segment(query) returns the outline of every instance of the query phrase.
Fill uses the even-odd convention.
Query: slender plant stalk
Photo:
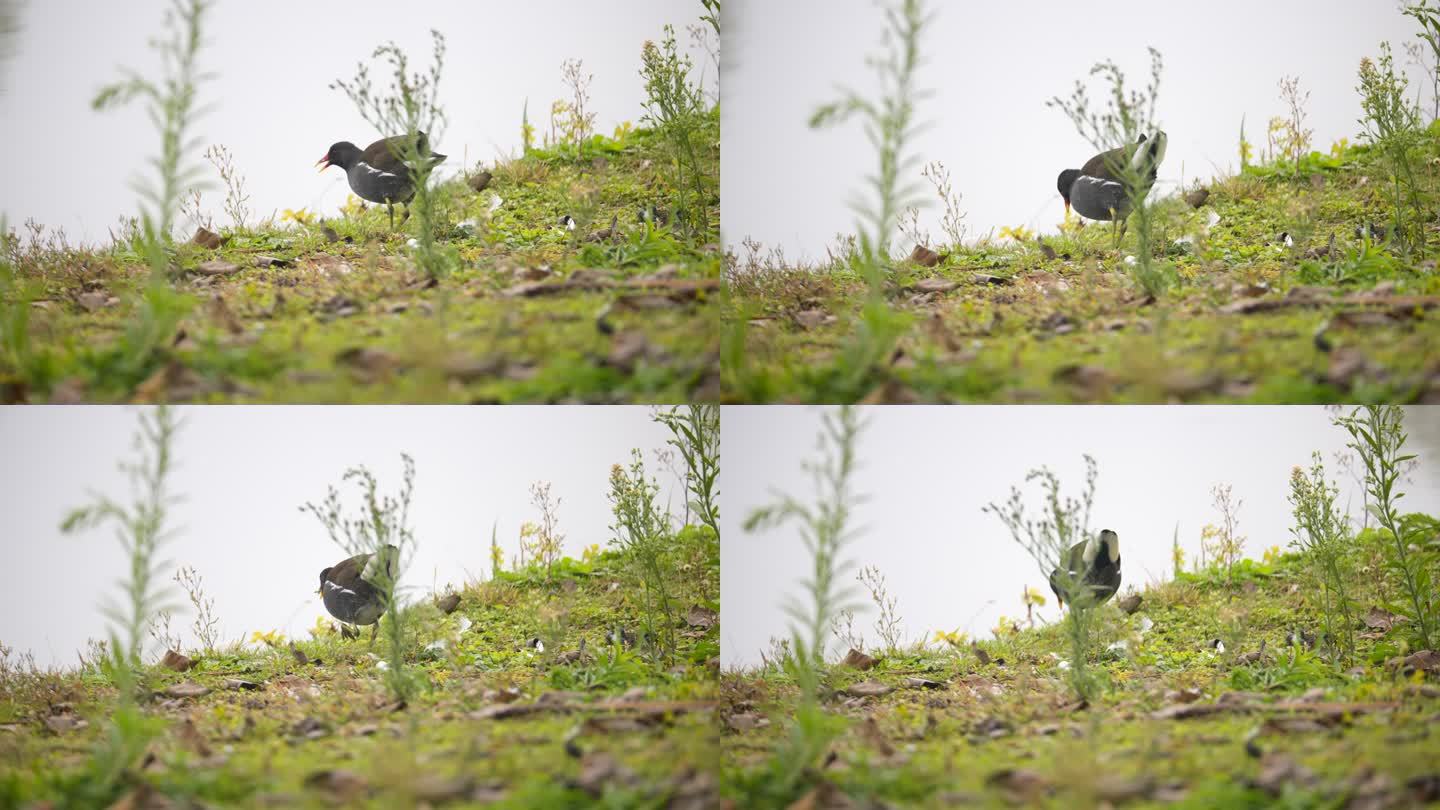
[[[1040,481],[1042,508],[1040,518],[1028,518],[1025,497],[1019,488],[1012,486],[1010,496],[1004,504],[990,503],[981,509],[998,517],[1010,532],[1012,539],[1023,547],[1036,563],[1041,575],[1047,578],[1056,571],[1069,603],[1065,626],[1071,645],[1072,660],[1068,672],[1070,682],[1078,697],[1084,700],[1092,700],[1102,684],[1090,668],[1089,659],[1093,651],[1096,605],[1091,591],[1083,583],[1083,572],[1070,573],[1069,566],[1060,563],[1068,558],[1070,548],[1090,538],[1089,522],[1099,471],[1094,458],[1087,454],[1085,488],[1079,498],[1061,496],[1061,484],[1057,475],[1046,467],[1030,470],[1025,482]]]
[[[647,95],[644,118],[661,136],[670,156],[663,166],[668,170],[670,184],[676,193],[675,221],[684,223],[693,234],[707,234],[710,229],[708,214],[710,190],[715,181],[705,170],[702,159],[708,112],[703,88],[690,80],[692,60],[679,51],[673,26],[665,25],[663,38],[659,44],[647,41],[642,49],[641,75],[644,80]]]
[[[917,132],[916,111],[919,102],[931,94],[917,87],[916,76],[921,59],[921,38],[932,19],[921,0],[902,0],[884,9],[883,52],[869,60],[881,85],[876,97],[867,97],[854,90],[843,90],[839,99],[821,106],[813,113],[809,124],[815,128],[834,126],[859,117],[875,150],[876,168],[866,181],[874,196],[851,203],[856,216],[857,248],[848,258],[852,270],[866,282],[867,293],[855,331],[838,356],[830,393],[843,399],[856,399],[864,394],[878,368],[891,357],[906,320],[890,306],[885,294],[892,242],[904,211],[926,205],[919,183],[901,180],[914,174],[921,159],[909,153],[909,143]]]
[[[1390,567],[1410,602],[1410,617],[1423,649],[1433,649],[1437,619],[1437,600],[1423,554],[1413,549],[1395,505],[1405,495],[1396,488],[1402,474],[1403,465],[1417,457],[1413,454],[1401,455],[1407,437],[1403,429],[1403,412],[1397,405],[1360,407],[1333,421],[1351,435],[1348,445],[1361,458],[1366,470],[1366,484],[1370,499],[1369,508],[1381,528],[1389,533],[1394,545],[1394,555]]]
[[[788,742],[780,751],[775,762],[779,792],[787,796],[799,786],[807,771],[817,764],[840,729],[837,722],[826,716],[820,704],[820,687],[825,665],[826,636],[835,618],[854,606],[853,587],[842,583],[854,565],[844,557],[845,548],[854,539],[856,531],[852,526],[852,508],[865,500],[853,491],[853,478],[857,464],[856,446],[862,426],[857,409],[849,405],[825,414],[820,443],[820,460],[804,464],[815,483],[815,503],[809,505],[789,495],[777,494],[775,503],[752,512],[743,524],[747,531],[794,523],[811,558],[811,574],[803,582],[807,600],[789,599],[783,607],[791,622],[791,651],[787,666],[802,694]]]
[[[1417,107],[1406,99],[1408,80],[1402,71],[1395,71],[1389,43],[1382,43],[1379,60],[1361,59],[1358,91],[1361,96],[1364,115],[1359,122],[1364,129],[1364,133],[1385,159],[1390,173],[1393,198],[1393,236],[1405,254],[1424,254],[1424,238],[1422,233],[1411,233],[1422,213],[1418,185],[1413,166],[1422,135]],[[1407,216],[1407,208],[1415,214],[1413,219]]]
[[[199,69],[205,15],[213,4],[208,0],[173,0],[164,20],[169,36],[151,43],[161,56],[165,75],[157,82],[126,69],[124,80],[101,88],[91,104],[96,109],[114,108],[142,98],[150,118],[160,131],[160,154],[150,161],[159,175],[153,180],[136,180],[135,187],[142,199],[139,247],[151,272],[138,317],[129,322],[116,349],[119,375],[130,383],[140,382],[159,362],[160,353],[189,308],[189,300],[170,289],[169,274],[172,232],[181,197],[187,190],[207,187],[201,168],[187,158],[196,145],[189,133],[199,115],[198,87],[214,76]]]
[[[690,498],[689,504],[704,525],[709,526],[718,542],[719,534],[718,478],[720,467],[720,408],[714,404],[693,404],[687,406],[655,411],[654,419],[667,427],[673,435],[666,441],[680,453],[686,465],[686,485]]]
[[[1414,4],[1404,8],[1403,13],[1415,19],[1421,30],[1415,35],[1429,47],[1432,60],[1430,65],[1420,64],[1431,84],[1434,109],[1432,120],[1440,119],[1440,4],[1435,4],[1433,0],[1420,0]]]
[[[640,584],[645,608],[643,617],[647,639],[660,658],[668,661],[675,651],[675,626],[679,618],[673,602],[672,569],[669,558],[672,535],[667,519],[657,505],[658,484],[646,475],[641,454],[635,449],[628,469],[618,464],[612,466],[610,478],[610,498],[615,521],[611,528],[615,542],[625,556],[631,575]]]
[[[1068,99],[1053,97],[1046,105],[1063,111],[1079,133],[1099,152],[1119,148],[1126,150],[1124,164],[1111,167],[1127,191],[1137,240],[1135,264],[1131,275],[1146,294],[1157,297],[1165,292],[1174,281],[1173,270],[1166,265],[1156,264],[1153,254],[1155,212],[1147,201],[1151,182],[1143,165],[1137,165],[1130,158],[1141,135],[1154,136],[1158,128],[1156,109],[1164,61],[1156,49],[1150,47],[1151,67],[1150,83],[1141,91],[1127,90],[1124,74],[1113,61],[1094,64],[1090,72],[1108,85],[1104,107],[1093,105],[1086,86],[1078,80]],[[1244,143],[1242,118],[1241,138]]]
[[[85,799],[105,806],[120,788],[125,772],[134,766],[162,725],[142,714],[137,702],[145,630],[161,612],[169,610],[159,549],[172,537],[166,515],[180,499],[170,492],[168,480],[174,469],[173,440],[179,426],[169,408],[163,405],[141,414],[139,430],[134,442],[139,461],[120,465],[131,481],[131,503],[125,504],[102,495],[93,495],[91,504],[70,511],[60,526],[66,534],[114,523],[117,537],[128,556],[128,569],[120,581],[123,591],[122,600],[105,602],[102,611],[110,622],[108,656],[101,666],[116,688],[118,705],[89,765],[91,777],[84,783]]]
[[[405,615],[397,601],[398,585],[416,545],[414,532],[409,523],[408,513],[413,494],[415,471],[413,459],[402,452],[403,482],[396,494],[381,494],[378,481],[370,470],[362,466],[346,469],[341,482],[353,482],[360,497],[361,507],[352,513],[346,509],[336,488],[332,485],[320,505],[309,501],[300,507],[300,511],[312,514],[323,525],[332,541],[349,555],[386,553],[387,545],[396,548],[394,576],[387,565],[377,566],[378,579],[370,581],[382,592],[386,608],[381,620],[388,647],[385,681],[396,699],[407,700],[414,695],[415,681],[407,671],[404,655],[405,639]]]
[[[41,294],[42,285],[21,278],[10,258],[11,242],[6,222],[0,218],[0,383],[5,382],[4,375],[14,373],[17,382],[23,382],[41,387],[48,387],[48,356],[36,350],[30,341],[29,320],[32,301]]]
[[[372,85],[369,65],[358,64],[355,76],[349,81],[336,79],[330,87],[343,91],[367,122],[384,136],[404,135],[398,156],[409,168],[415,195],[407,206],[415,221],[416,261],[431,278],[445,275],[456,264],[456,255],[439,244],[436,239],[439,218],[438,195],[429,186],[431,148],[442,138],[447,119],[438,96],[446,49],[445,37],[432,28],[433,63],[426,72],[411,72],[407,55],[393,41],[377,47],[371,57],[384,62],[383,70],[389,73],[390,85],[382,90]],[[418,134],[424,132],[428,139],[423,150]]]
[[[1335,504],[1338,488],[1326,480],[1320,454],[1314,453],[1309,476],[1298,467],[1292,469],[1290,499],[1296,524],[1292,531],[1295,538],[1292,544],[1301,549],[1312,568],[1312,575],[1320,584],[1322,624],[1325,636],[1330,639],[1336,663],[1349,662],[1355,655],[1354,627],[1357,621],[1348,585],[1356,575],[1347,555],[1353,541],[1347,520]]]

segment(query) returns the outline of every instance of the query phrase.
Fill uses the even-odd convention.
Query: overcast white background
[[[1084,406],[892,406],[861,409],[868,425],[860,436],[855,491],[870,498],[855,511],[862,533],[845,555],[858,565],[876,565],[887,578],[907,640],[957,628],[985,638],[1001,616],[1023,617],[1022,588],[1038,587],[1049,602],[1038,614],[1051,621],[1059,615],[1045,578],[996,517],[980,510],[987,502],[1003,502],[1030,469],[1045,465],[1059,473],[1065,493],[1078,495],[1084,476],[1083,452],[1095,456],[1099,472],[1091,529],[1112,528],[1120,534],[1124,588],[1170,577],[1173,531],[1189,555],[1196,554],[1201,526],[1217,521],[1210,490],[1217,483],[1229,483],[1240,500],[1239,532],[1248,537],[1245,554],[1258,559],[1266,548],[1290,543],[1291,509],[1286,499],[1291,467],[1310,464],[1311,451],[1323,452],[1328,474],[1341,485],[1340,505],[1360,517],[1361,493],[1335,465],[1333,453],[1344,448],[1348,434],[1330,424],[1331,413],[1322,407]],[[722,640],[724,666],[756,665],[770,638],[788,636],[788,623],[779,606],[809,571],[809,560],[794,525],[748,534],[741,529],[744,518],[780,490],[813,503],[813,482],[800,468],[801,459],[813,459],[824,409],[794,406],[726,407],[723,411]],[[1407,408],[1408,449],[1421,455],[1401,510],[1440,513],[1440,407]],[[869,631],[876,613],[869,607],[857,611],[856,625]]]
[[[664,23],[675,24],[679,43],[689,46],[685,25],[699,22],[699,1],[631,0],[603,4],[574,0],[522,3],[505,0],[412,0],[399,4],[374,0],[316,3],[273,0],[219,0],[207,18],[202,65],[219,76],[200,89],[200,101],[217,105],[192,131],[202,145],[228,145],[251,193],[251,210],[263,218],[274,210],[307,208],[330,217],[346,199],[348,184],[339,169],[318,174],[314,164],[334,141],[349,140],[363,147],[377,138],[343,93],[328,88],[336,78],[350,79],[377,46],[392,39],[410,56],[412,69],[427,69],[431,61],[431,27],[446,35],[448,50],[440,93],[450,126],[432,145],[450,157],[439,172],[460,172],[467,150],[470,163],[519,152],[522,108],[528,98],[531,123],[546,126],[551,100],[570,97],[560,70],[565,58],[581,59],[594,80],[589,93],[598,131],[609,135],[622,120],[639,123],[645,93],[639,71],[643,41],[660,39]],[[47,226],[63,226],[73,240],[104,241],[122,214],[135,215],[137,197],[128,184],[158,151],[158,137],[140,106],[94,113],[89,105],[98,87],[120,78],[119,67],[134,67],[153,77],[158,60],[144,44],[158,33],[166,0],[101,3],[84,0],[30,0],[22,6],[13,57],[0,65],[0,141],[8,158],[0,188],[0,209],[14,228],[30,217]],[[204,164],[214,188],[205,201],[223,226],[223,190],[215,173]],[[697,66],[713,82],[717,72],[697,50]]]
[[[314,517],[297,509],[307,501],[319,501],[350,465],[368,465],[387,492],[399,489],[402,450],[414,456],[417,471],[412,511],[418,550],[401,582],[416,599],[438,586],[489,576],[488,548],[494,523],[508,559],[516,552],[519,524],[536,518],[527,488],[536,480],[552,482],[552,494],[563,499],[558,514],[567,554],[578,557],[585,546],[609,542],[608,476],[611,464],[628,462],[631,448],[640,447],[650,468],[667,435],[643,406],[365,407],[274,407],[216,406],[178,408],[184,424],[178,436],[172,490],[186,499],[171,515],[179,536],[165,550],[167,557],[198,569],[215,604],[224,640],[272,628],[300,638],[325,611],[316,593],[319,570],[345,557]],[[136,407],[23,407],[0,408],[0,552],[0,639],[18,652],[31,650],[42,665],[73,666],[86,640],[106,635],[99,607],[102,595],[113,594],[125,558],[109,526],[72,536],[57,529],[67,510],[87,504],[87,490],[126,500],[130,489],[116,462],[133,458],[131,439],[138,423]],[[656,468],[666,499],[680,507],[671,474]],[[189,628],[192,616],[187,603],[173,621],[177,629]]]
[[[963,193],[971,237],[1017,224],[1052,233],[1064,214],[1055,179],[1063,168],[1077,168],[1096,151],[1077,134],[1064,114],[1044,105],[1053,96],[1066,97],[1094,63],[1113,58],[1139,88],[1149,76],[1148,45],[1158,48],[1166,59],[1157,114],[1169,136],[1168,154],[1160,172],[1163,190],[1181,178],[1209,177],[1235,164],[1242,114],[1250,142],[1264,146],[1267,121],[1284,110],[1276,83],[1285,74],[1300,76],[1302,90],[1313,90],[1307,109],[1316,147],[1324,152],[1340,136],[1356,141],[1360,108],[1355,75],[1361,56],[1378,54],[1380,40],[1392,41],[1398,65],[1406,61],[1402,43],[1413,40],[1414,25],[1391,0],[1215,0],[1197,5],[1120,0],[1101,3],[1066,0],[1024,0],[1017,2],[927,2],[937,16],[923,43],[918,85],[935,93],[920,106],[918,118],[931,126],[913,142],[913,155],[948,166],[955,191]],[[785,248],[790,258],[822,258],[837,232],[853,233],[853,216],[848,207],[876,159],[858,121],[816,132],[806,124],[815,107],[835,97],[836,84],[871,92],[875,84],[863,58],[879,48],[881,11],[875,0],[731,0],[726,7],[721,228],[727,246],[748,238]],[[921,213],[936,240],[941,238],[938,206]]]

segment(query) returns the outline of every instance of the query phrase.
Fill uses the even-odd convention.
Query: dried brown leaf
[[[167,650],[161,661],[161,665],[172,670],[181,672],[190,670],[194,665],[194,661],[188,657],[174,650]]]
[[[199,275],[212,277],[233,275],[242,269],[240,266],[230,262],[216,259],[204,262],[198,265],[193,272]]]
[[[874,681],[863,681],[851,685],[844,690],[846,694],[855,697],[876,697],[885,695],[895,690],[893,687]]]
[[[203,685],[190,681],[186,681],[166,688],[163,692],[166,696],[177,698],[194,698],[203,696],[209,694],[211,690]]]

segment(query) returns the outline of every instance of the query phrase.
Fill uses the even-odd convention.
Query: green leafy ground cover
[[[89,763],[116,699],[107,679],[93,668],[61,674],[34,672],[7,655],[0,679],[0,807],[146,807],[288,806],[561,808],[578,806],[700,808],[714,805],[718,642],[718,552],[709,529],[690,527],[677,534],[675,561],[687,573],[674,597],[685,613],[673,656],[652,656],[639,632],[640,596],[626,585],[623,555],[611,550],[509,572],[459,591],[458,607],[448,615],[428,599],[411,609],[405,657],[422,679],[419,695],[407,705],[396,704],[381,682],[382,639],[367,647],[368,630],[358,640],[343,638],[328,621],[320,621],[311,639],[289,641],[259,632],[252,644],[194,656],[195,666],[184,672],[154,664],[143,672],[143,714],[162,729],[135,770],[124,773],[120,797],[87,794],[97,781]],[[604,639],[620,627],[632,640],[615,646]]]
[[[991,240],[951,250],[930,267],[917,256],[893,264],[887,287],[888,304],[905,319],[904,333],[889,360],[869,374],[858,397],[870,402],[1235,402],[1440,401],[1440,276],[1434,271],[1440,243],[1436,212],[1440,209],[1440,128],[1430,127],[1419,146],[1425,250],[1409,259],[1386,241],[1394,194],[1379,155],[1367,147],[1338,144],[1328,153],[1313,152],[1296,163],[1277,160],[1209,184],[1207,198],[1195,208],[1178,194],[1158,203],[1156,214],[1157,249],[1179,281],[1157,301],[1141,294],[1125,270],[1134,248],[1133,232],[1116,248],[1108,222],[1015,240]],[[840,351],[856,327],[867,288],[839,253],[831,266],[797,268],[758,247],[734,259],[727,273],[732,298],[726,308],[724,390],[727,401],[834,401],[836,380],[853,378]]]
[[[684,223],[646,224],[638,214],[654,206],[664,214],[672,193],[660,169],[668,154],[654,131],[624,128],[613,138],[592,136],[580,151],[568,143],[491,166],[492,179],[479,193],[470,184],[479,168],[439,185],[439,242],[456,260],[452,271],[434,280],[413,266],[405,225],[389,229],[385,208],[348,204],[340,217],[322,220],[311,214],[262,228],[220,229],[223,245],[177,244],[171,266],[171,293],[147,304],[148,271],[127,236],[106,248],[80,249],[44,229],[8,237],[4,248],[15,282],[0,286],[4,304],[27,306],[28,319],[6,316],[5,351],[0,352],[0,394],[5,402],[576,402],[687,401],[718,397],[718,254],[716,229],[694,234]],[[718,174],[719,138],[717,109],[707,119],[703,164]],[[559,224],[567,213],[580,222],[573,232]],[[718,199],[710,200],[710,222],[718,222]],[[599,240],[614,219],[616,234]]]
[[[789,734],[795,685],[780,666],[722,673],[722,791],[740,807],[840,808],[1037,806],[1041,807],[1366,808],[1430,806],[1440,800],[1440,654],[1413,649],[1410,627],[1380,605],[1388,599],[1371,576],[1356,595],[1366,611],[1354,665],[1333,665],[1321,636],[1318,597],[1297,556],[1276,550],[1262,562],[1244,560],[1228,571],[1217,566],[1143,589],[1136,613],[1126,614],[1113,602],[1102,607],[1099,667],[1110,686],[1092,706],[1078,703],[1064,682],[1067,643],[1058,624],[1021,629],[1005,621],[997,638],[972,645],[952,643],[944,648],[874,652],[873,667],[837,665],[828,671],[826,712],[848,726],[800,796],[775,794],[773,758]],[[1381,553],[1374,529],[1356,544],[1356,554]],[[1293,646],[1285,638],[1295,630],[1301,641]]]

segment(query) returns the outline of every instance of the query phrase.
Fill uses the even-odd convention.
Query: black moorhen
[[[1131,195],[1123,183],[1126,164],[1141,178],[1140,196],[1147,194],[1156,180],[1158,167],[1164,158],[1168,136],[1162,131],[1157,131],[1152,139],[1142,134],[1134,146],[1117,148],[1095,155],[1080,169],[1068,169],[1061,172],[1057,180],[1057,186],[1068,212],[1073,205],[1075,211],[1084,217],[1096,220],[1118,220],[1122,229],[1131,209]]]
[[[1113,530],[1101,530],[1099,536],[1074,545],[1069,550],[1064,561],[1065,573],[1058,567],[1050,574],[1049,583],[1062,608],[1067,601],[1074,603],[1077,597],[1085,598],[1086,594],[1082,592],[1071,595],[1070,586],[1077,585],[1089,591],[1090,606],[1097,606],[1105,602],[1117,592],[1121,583],[1120,558],[1118,536]]]
[[[322,171],[332,165],[346,170],[350,187],[361,198],[371,202],[386,204],[393,229],[393,203],[408,203],[414,197],[413,172],[405,162],[405,136],[401,135],[382,139],[371,144],[362,151],[349,141],[336,142],[317,163]],[[444,161],[446,155],[431,152],[425,132],[417,132],[417,154],[429,154],[422,169],[427,170]]]
[[[1067,169],[1061,172],[1057,180],[1057,186],[1067,212],[1071,210],[1071,188],[1081,175],[1118,181],[1128,150],[1122,146],[1096,154],[1079,169]],[[1141,134],[1137,142],[1137,147],[1146,141],[1147,135]]]
[[[320,572],[320,592],[327,611],[342,622],[357,625],[373,625],[371,639],[372,645],[378,628],[378,621],[387,608],[384,586],[398,575],[398,547],[387,544],[380,552],[355,555]]]

